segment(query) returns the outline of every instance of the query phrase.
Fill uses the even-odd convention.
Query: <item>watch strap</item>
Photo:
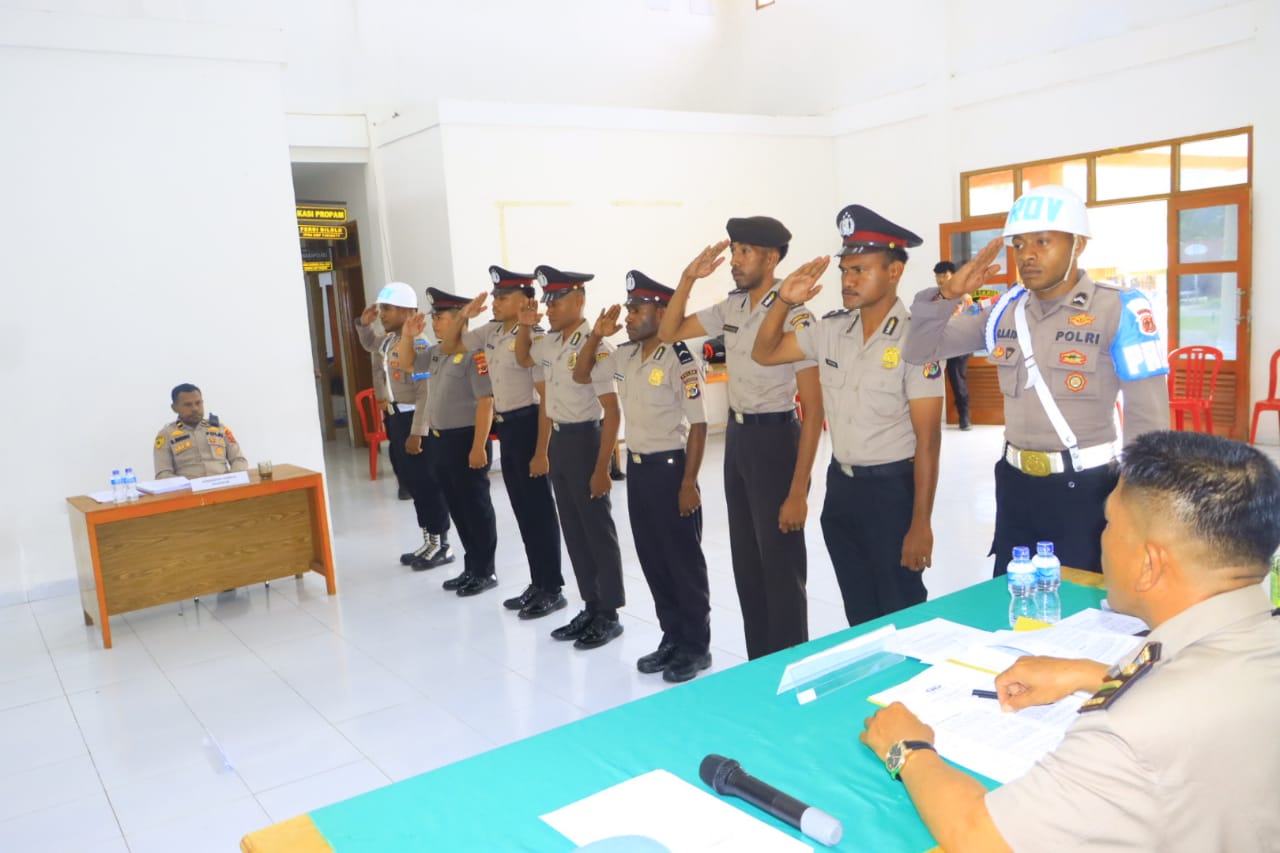
[[[936,752],[936,747],[931,743],[926,741],[912,740],[904,740],[895,745],[895,747],[901,747],[901,758],[896,768],[889,768],[889,772],[892,778],[896,780],[901,781],[900,775],[911,752],[921,750],[927,750]]]

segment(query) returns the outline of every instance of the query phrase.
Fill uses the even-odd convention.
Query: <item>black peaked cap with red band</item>
[[[534,274],[538,284],[543,290],[543,303],[550,302],[572,291],[581,289],[594,278],[594,274],[562,271],[548,265],[539,265],[535,270]]]
[[[495,290],[504,289],[515,289],[530,287],[534,284],[534,273],[520,273],[509,271],[493,264],[489,269],[490,276]]]
[[[451,294],[434,287],[428,287],[427,293],[431,300],[431,310],[434,311],[459,309],[471,302],[469,298]]]
[[[842,237],[842,247],[837,256],[882,251],[888,249],[916,248],[924,242],[918,235],[888,220],[866,207],[854,204],[842,209],[837,215],[836,221]]]
[[[637,270],[631,270],[626,276],[627,304],[654,303],[664,305],[668,304],[675,290],[663,285]]]

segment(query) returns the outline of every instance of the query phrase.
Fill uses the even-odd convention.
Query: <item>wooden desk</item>
[[[249,472],[251,483],[198,493],[187,490],[161,495],[147,495],[129,504],[100,504],[86,496],[67,498],[85,624],[100,623],[105,648],[112,647],[109,616],[121,613],[312,571],[323,574],[330,596],[336,589],[322,474],[292,465],[277,465],[271,480],[261,481],[256,471]]]

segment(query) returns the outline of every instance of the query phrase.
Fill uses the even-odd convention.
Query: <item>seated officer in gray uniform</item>
[[[1105,523],[1101,507],[1116,482],[1115,462],[1121,450],[1116,421],[1116,402],[1123,390],[1123,441],[1129,442],[1147,431],[1168,428],[1167,353],[1150,302],[1141,292],[1093,282],[1077,264],[1091,234],[1084,202],[1063,186],[1045,185],[1029,191],[1014,202],[1003,235],[1013,250],[1021,282],[979,313],[956,313],[962,294],[977,292],[1002,245],[995,239],[941,287],[920,291],[912,307],[912,327],[901,352],[905,361],[920,364],[986,348],[996,366],[1004,403],[1006,448],[995,467],[996,517],[991,554],[995,556],[995,575],[1003,575],[1013,547],[1051,540],[1064,566],[1100,572],[1099,538]]]
[[[658,649],[638,659],[636,668],[645,673],[663,672],[664,681],[685,682],[710,665],[710,603],[706,562],[701,549],[702,515],[697,479],[706,442],[706,420],[701,369],[696,356],[684,342],[665,345],[657,338],[657,327],[674,290],[633,269],[627,276],[626,327],[629,342],[620,346],[607,361],[619,388],[626,424],[628,508],[637,555],[654,600],[662,636]],[[581,352],[573,377],[578,383],[589,384],[598,344],[619,331],[620,305],[602,312]]]
[[[932,748],[933,731],[898,702],[869,717],[861,739],[904,785],[937,843],[948,851],[1153,851],[1179,853],[1275,851],[1280,834],[1280,739],[1274,735],[1280,702],[1280,622],[1261,584],[1280,539],[1280,473],[1268,458],[1249,446],[1204,434],[1160,431],[1145,434],[1126,445],[1119,484],[1106,502],[1107,528],[1102,538],[1103,570],[1109,601],[1116,610],[1139,617],[1151,627],[1147,643],[1131,663],[1112,669],[1094,661],[1023,657],[996,679],[997,695],[1005,711],[1051,703],[1079,690],[1096,691],[1060,744],[1021,777],[989,793],[979,780],[944,762]]]
[[[420,386],[418,402],[424,406],[429,458],[435,482],[439,484],[464,549],[464,571],[443,583],[443,588],[465,598],[496,587],[495,560],[497,540],[495,516],[490,497],[488,475],[492,450],[490,436],[493,414],[493,395],[484,351],[445,353],[439,343],[423,351],[416,351],[415,341],[425,329],[425,317],[419,313],[405,321],[399,343],[401,363],[412,363],[415,373],[428,373],[428,378]],[[468,300],[432,287],[427,290],[431,303],[433,330],[437,338]]]
[[[590,386],[574,382],[573,373],[591,327],[583,318],[585,285],[594,275],[561,271],[543,264],[534,270],[542,290],[550,333],[533,336],[532,329],[541,318],[532,299],[521,309],[516,344],[518,362],[527,368],[541,367],[545,381],[538,387],[543,409],[552,426],[547,458],[535,455],[529,466],[532,475],[548,472],[555,495],[562,532],[584,607],[569,623],[550,632],[554,640],[573,641],[576,648],[590,649],[605,645],[624,631],[617,612],[625,603],[620,551],[611,511],[609,466],[620,422],[620,411],[612,371],[602,362],[613,349],[606,341],[599,348]]]
[[[154,463],[156,479],[176,477],[195,478],[248,470],[248,462],[230,428],[219,423],[217,416],[204,417],[204,406],[201,390],[193,384],[183,383],[171,390],[171,408],[178,415],[178,419],[162,427],[154,441]]]
[[[752,659],[807,641],[807,556],[803,530],[807,515],[807,492],[823,422],[822,397],[817,368],[811,360],[778,366],[763,366],[751,359],[751,349],[766,311],[777,298],[775,268],[787,252],[791,234],[778,220],[763,216],[730,219],[725,227],[730,239],[707,247],[688,265],[666,311],[658,335],[666,343],[724,332],[730,410],[724,450],[724,480],[734,577],[741,606],[748,657]],[[722,263],[724,249],[730,249],[730,270],[738,289],[708,308],[686,317],[689,295],[696,280],[709,276]],[[787,318],[797,326],[812,317],[806,308],[798,307]],[[806,418],[798,424],[795,401],[798,395]]]
[[[900,350],[912,321],[896,291],[911,249],[923,243],[920,237],[862,206],[850,204],[836,216],[843,242],[839,264],[844,309],[830,312],[817,322],[805,322],[792,331],[783,331],[788,312],[820,293],[817,281],[830,262],[826,256],[806,264],[780,284],[778,301],[768,310],[751,354],[760,364],[783,364],[807,359],[817,360],[833,447],[821,524],[850,626],[923,602],[927,596],[921,573],[930,566],[933,542],[931,517],[938,476],[943,393],[942,371],[936,362],[920,367],[903,361]]]

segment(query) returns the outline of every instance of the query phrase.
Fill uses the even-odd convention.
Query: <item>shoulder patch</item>
[[[677,341],[672,344],[672,349],[677,355],[679,363],[684,364],[689,364],[693,362],[694,358],[684,341]]]
[[[1117,329],[1110,349],[1116,372],[1122,380],[1132,381],[1169,374],[1167,354],[1149,299],[1137,290],[1120,291],[1121,311]]]
[[[156,436],[155,443],[155,449],[160,450],[165,446],[165,438],[164,433]]]
[[[487,359],[483,351],[478,351],[473,354],[473,361],[475,364],[478,375],[486,377],[489,373]]]
[[[805,328],[809,326],[812,319],[812,314],[806,310],[793,316],[789,321],[789,325],[794,329]]]
[[[229,427],[223,427],[226,439],[230,443],[234,443],[238,444],[237,440]]]

